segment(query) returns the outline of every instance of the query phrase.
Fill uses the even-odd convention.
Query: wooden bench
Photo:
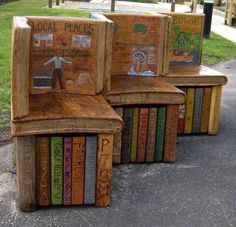
[[[119,132],[122,127],[122,120],[101,95],[111,85],[104,69],[105,61],[109,59],[105,51],[106,33],[106,22],[91,19],[52,17],[15,17],[13,23],[12,74],[12,134],[15,138],[16,145],[18,204],[23,211],[30,211],[35,210],[37,206],[54,205],[77,205],[86,204],[100,206],[106,206],[110,204],[111,197],[112,164],[113,134]],[[63,155],[71,161],[63,159]],[[70,141],[70,149],[67,142]]]

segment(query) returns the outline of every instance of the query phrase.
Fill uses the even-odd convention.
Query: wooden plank
[[[12,97],[11,101],[12,115],[12,119],[21,118],[29,114],[29,103],[28,72],[29,62],[30,40],[30,35],[31,31],[30,27],[27,23],[27,19],[23,17],[13,17],[12,40],[12,64],[11,68],[12,80]]]
[[[209,120],[208,133],[212,135],[218,134],[217,133],[219,128],[220,112],[221,95],[222,93],[222,86],[214,86],[212,89],[211,101],[210,112]]]
[[[113,29],[113,22],[107,18],[103,15],[98,13],[91,13],[90,16],[90,18],[99,20],[104,21],[105,21],[106,25],[106,29],[105,46],[105,50],[104,69],[104,91],[106,91],[110,90],[110,83],[111,71],[112,53],[112,47]],[[99,62],[99,59],[98,60]]]
[[[184,130],[184,134],[191,134],[192,132],[193,113],[194,107],[195,88],[189,88],[188,87],[187,92],[186,108],[185,117]]]
[[[178,89],[161,78],[157,77],[150,77],[146,78],[142,77],[134,77],[130,76],[128,77],[124,75],[114,76],[111,79],[111,90],[105,93],[104,96],[108,101],[112,105],[142,104],[180,104],[184,103],[185,99],[185,93]]]
[[[43,95],[32,95],[30,101],[30,115],[23,119],[12,122],[12,132],[14,136],[19,135],[30,135],[54,133],[66,133],[91,132],[98,133],[100,132],[115,133],[120,131],[122,126],[122,120],[106,101],[102,96],[87,96],[83,95],[79,96],[75,95],[57,94],[58,95],[48,94]]]
[[[162,59],[163,44],[164,40],[164,34],[162,30],[165,25],[164,23],[165,21],[163,15],[144,15],[124,14],[104,13],[106,17],[114,22],[113,44],[112,53],[112,75],[128,74],[133,75],[159,75],[161,71]]]
[[[112,175],[112,160],[113,140],[113,135],[111,134],[99,134],[98,137],[98,145],[97,164],[97,168],[96,189],[96,206],[104,207],[110,204],[111,198]]]
[[[36,210],[36,140],[35,136],[29,136],[25,137],[16,137],[16,156],[17,178],[17,190],[18,204],[21,210],[24,211],[32,211]]]
[[[122,132],[121,132],[114,134],[114,139],[113,156],[113,163],[120,163],[121,161],[121,148],[122,136]],[[122,119],[123,117],[123,108],[115,108],[115,110]]]
[[[202,66],[187,66],[183,67],[177,66],[171,66],[170,69],[170,74],[162,78],[166,81],[176,86],[208,86],[221,85],[225,85],[227,82],[227,77],[223,74],[215,70],[205,66],[201,65]]]
[[[164,150],[164,154],[163,161],[166,162],[172,162],[176,161],[176,145],[177,135],[178,117],[178,105],[169,105],[167,106],[166,121],[165,135]]]
[[[52,93],[70,93],[94,95],[101,92],[103,89],[103,84],[105,44],[105,22],[86,18],[66,17],[27,17],[32,30],[31,37],[31,49],[29,75],[30,79],[30,92],[33,94]]]

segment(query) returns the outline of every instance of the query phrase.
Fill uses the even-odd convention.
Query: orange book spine
[[[84,135],[79,137],[73,137],[72,157],[72,205],[78,205],[83,204],[84,198],[84,177],[85,157],[85,139]]]

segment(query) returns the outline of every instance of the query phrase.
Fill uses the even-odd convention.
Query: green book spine
[[[157,127],[156,140],[155,157],[155,161],[162,161],[163,159],[164,142],[165,134],[165,126],[166,112],[166,108],[164,107],[160,107],[159,109],[158,107],[158,112]]]
[[[62,184],[63,174],[63,137],[51,137],[51,201],[52,205],[60,205],[64,202],[62,200],[63,190]]]
[[[134,108],[133,111],[133,117],[132,132],[131,149],[131,162],[135,162],[136,160],[137,143],[138,132],[139,118],[139,108]]]

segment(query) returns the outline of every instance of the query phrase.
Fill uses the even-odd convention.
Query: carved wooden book
[[[50,187],[50,141],[50,137],[48,136],[46,137],[37,137],[37,203],[38,205],[43,206],[50,205],[51,200]]]

